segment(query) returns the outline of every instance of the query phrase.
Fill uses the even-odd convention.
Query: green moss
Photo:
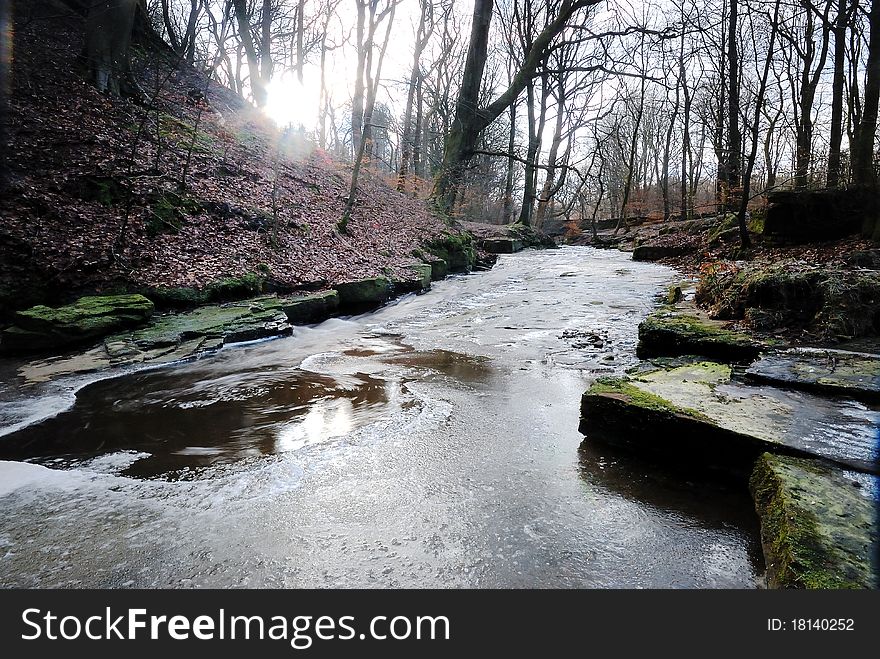
[[[261,274],[253,273],[248,273],[238,277],[230,277],[221,279],[210,284],[207,288],[208,301],[218,301],[242,299],[262,294],[265,283],[265,279]]]
[[[665,298],[666,303],[670,305],[674,305],[683,299],[683,293],[681,287],[677,285],[672,285],[667,291]]]
[[[384,277],[377,277],[340,283],[336,285],[340,305],[356,308],[361,305],[372,305],[379,304],[388,300],[390,296],[392,286],[390,280]]]
[[[123,203],[128,199],[129,191],[126,185],[113,177],[107,176],[98,176],[86,175],[77,180],[75,193],[83,200],[96,202],[104,206],[109,207]]]
[[[764,233],[764,230],[766,213],[762,210],[753,212],[748,223],[748,228],[751,233],[760,235]]]
[[[692,354],[729,359],[748,359],[756,357],[761,347],[748,336],[709,324],[694,316],[664,312],[659,312],[650,316],[639,325],[639,336],[638,353],[640,357],[665,356],[674,356],[684,354]]]
[[[57,308],[40,305],[14,313],[15,326],[6,330],[3,334],[4,349],[17,350],[34,350],[53,349],[90,340],[120,329],[145,323],[153,313],[154,305],[150,300],[140,295],[89,296],[81,298],[72,304]]]
[[[625,378],[607,377],[597,379],[587,391],[587,396],[619,396],[625,398],[628,404],[642,409],[674,415],[680,415],[703,421],[709,421],[706,416],[695,410],[677,406],[665,399],[640,388],[630,380]]]
[[[771,585],[786,588],[834,589],[872,587],[872,579],[869,556],[871,544],[876,542],[876,528],[870,503],[858,494],[852,486],[830,469],[817,461],[775,456],[767,453],[758,460],[750,480],[750,487],[761,522],[761,534]]]
[[[423,246],[430,254],[445,261],[451,271],[466,271],[471,269],[476,261],[476,251],[473,236],[468,232],[456,233],[446,232],[439,237],[425,242]]]
[[[723,319],[746,319],[757,329],[770,331],[780,327],[805,328],[823,340],[854,338],[880,333],[880,272],[816,267],[808,268],[788,263],[768,267],[752,267],[741,270],[728,266],[706,269],[697,290],[697,304],[708,307],[713,317]]]
[[[290,322],[294,324],[301,324],[317,322],[326,319],[336,311],[339,305],[339,295],[336,289],[322,292],[283,300],[281,307]]]

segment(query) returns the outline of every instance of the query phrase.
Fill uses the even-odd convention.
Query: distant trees
[[[474,146],[480,133],[506,110],[527,86],[555,40],[575,13],[584,8],[597,4],[601,0],[563,0],[557,3],[548,3],[548,7],[558,4],[555,16],[549,20],[530,46],[508,87],[493,102],[481,108],[479,104],[479,94],[487,57],[489,32],[493,9],[493,0],[475,0],[470,39],[454,120],[447,138],[442,164],[436,178],[432,197],[438,209],[447,214],[452,211],[467,162],[474,153]]]
[[[445,215],[474,214],[489,220],[551,226],[579,215],[620,218],[623,231],[630,216],[649,214],[672,219],[725,210],[745,219],[753,199],[770,189],[876,184],[877,111],[880,95],[880,9],[871,0],[669,0],[650,6],[607,0],[474,0],[473,4],[441,0],[150,0],[144,5],[153,27],[181,59],[264,107],[276,79],[300,82],[310,118],[302,125],[318,145],[355,166],[380,172],[405,195],[429,195]],[[123,94],[133,87],[126,54],[136,0],[90,0],[86,50],[90,78],[101,90]],[[396,68],[379,66],[387,50]],[[600,4],[614,11],[592,12]]]

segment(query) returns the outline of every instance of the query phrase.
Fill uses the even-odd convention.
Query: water
[[[0,586],[125,587],[755,587],[762,569],[757,523],[747,492],[714,484],[683,482],[637,460],[585,441],[578,431],[579,398],[594,377],[632,366],[638,323],[676,273],[658,265],[632,263],[624,254],[579,248],[504,256],[491,272],[445,280],[424,296],[406,298],[375,314],[298,329],[294,337],[229,349],[192,363],[130,374],[80,388],[72,408],[0,439],[4,457],[22,461],[0,463]],[[7,425],[59,411],[66,394],[84,383],[68,381],[61,387],[38,386],[16,397],[17,382],[6,386]]]

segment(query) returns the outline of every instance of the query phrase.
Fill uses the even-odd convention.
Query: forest
[[[0,524],[13,551],[0,560],[0,587],[706,588],[871,589],[878,587],[880,472],[880,0],[0,0]],[[75,550],[69,562],[54,565],[36,558],[60,539]]]

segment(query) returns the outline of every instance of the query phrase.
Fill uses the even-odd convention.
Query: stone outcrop
[[[880,197],[872,190],[855,188],[851,189],[830,189],[803,191],[776,191],[768,194],[768,205],[764,226],[764,236],[781,243],[802,243],[827,240],[834,240],[862,232],[865,236],[877,238],[877,217],[880,212]]]
[[[745,374],[750,380],[794,388],[816,391],[833,395],[841,395],[869,401],[880,401],[880,357],[868,354],[826,349],[794,349],[783,352],[765,355],[746,370]]]
[[[392,292],[392,285],[390,280],[384,277],[374,277],[365,279],[343,282],[336,285],[340,306],[344,308],[357,308],[381,304],[390,299]]]
[[[878,524],[875,512],[880,478],[851,474],[819,461],[764,454],[757,462],[750,480],[750,488],[761,523],[761,537],[767,572],[768,586],[778,588],[817,588],[828,589],[880,587],[878,580]]]
[[[860,471],[877,472],[875,426],[880,418],[877,413],[798,392],[788,392],[748,386],[733,380],[731,367],[713,362],[697,362],[665,369],[658,368],[623,378],[598,379],[582,397],[580,431],[590,438],[636,450],[662,460],[740,474],[747,473],[758,456],[766,451],[798,456],[819,456]]]
[[[137,294],[125,295],[93,296],[81,298],[72,304],[55,308],[40,305],[14,313],[12,326],[5,329],[0,337],[0,347],[4,352],[17,351],[21,352],[55,350],[90,342],[113,332],[147,323],[153,313],[154,305],[149,299]]]
[[[639,341],[636,354],[641,358],[664,356],[697,355],[718,359],[736,361],[750,361],[756,358],[764,346],[759,342],[744,334],[724,328],[723,323],[713,321],[693,307],[680,308],[660,310],[647,317],[639,326]]]

